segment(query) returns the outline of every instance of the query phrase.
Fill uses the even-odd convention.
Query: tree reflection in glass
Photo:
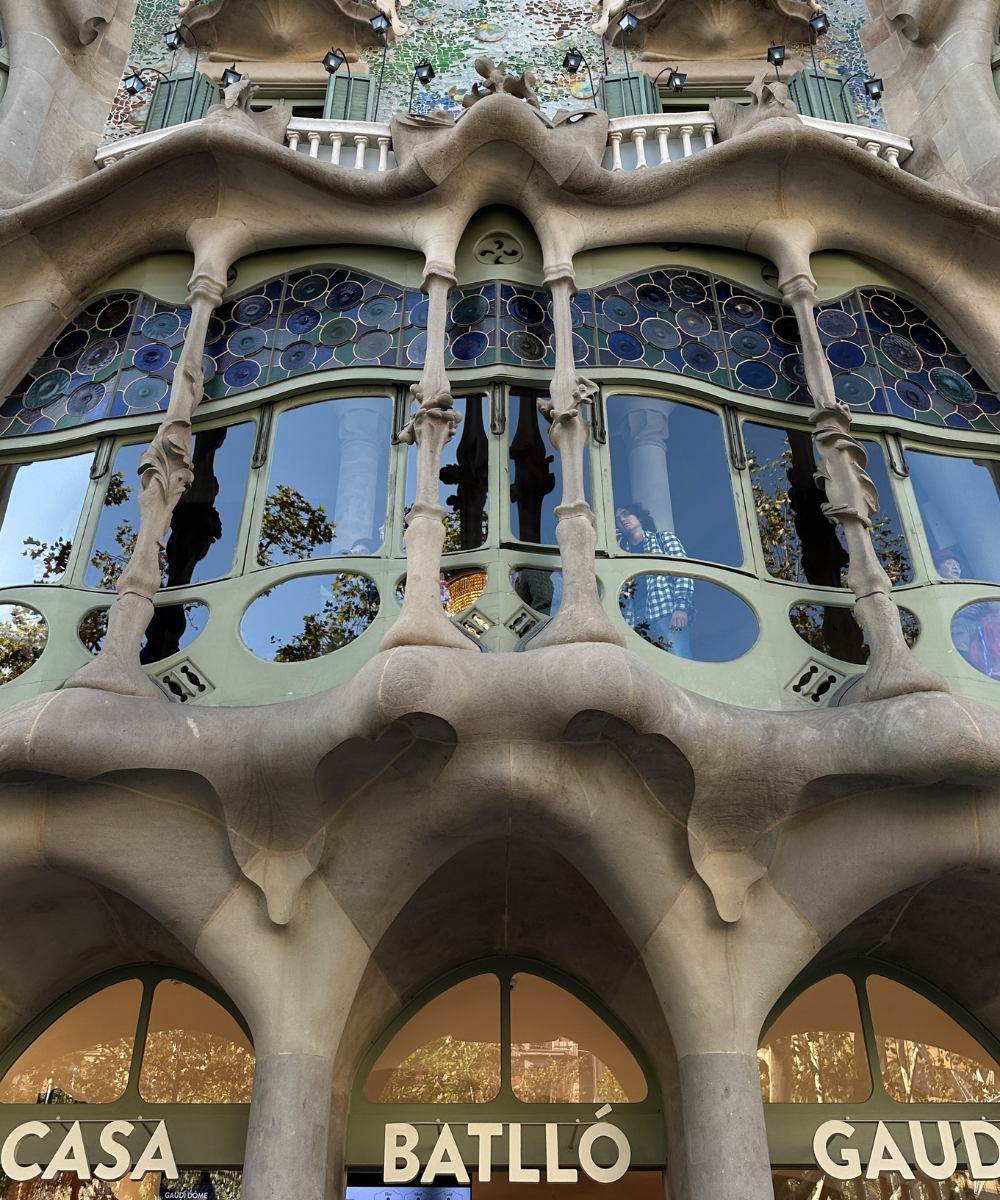
[[[145,632],[140,649],[140,661],[144,664],[157,662],[189,646],[206,628],[209,617],[209,606],[196,601],[175,605],[158,606]],[[108,608],[89,611],[80,622],[78,634],[84,645],[95,655],[100,651],[107,632]],[[160,634],[160,640],[153,640],[150,634]]]
[[[0,587],[37,583],[58,583],[65,572],[89,483],[93,452],[73,456],[24,464],[0,464]]]
[[[279,416],[272,450],[266,497],[256,552],[258,566],[336,555],[367,555],[377,553],[384,539],[392,403],[386,396],[328,400],[287,410]]]
[[[866,983],[884,1087],[891,1098],[903,1102],[996,1103],[1000,1098],[1000,1067],[971,1034],[929,1000],[901,984],[879,975],[870,975]]]
[[[139,1083],[141,1098],[153,1103],[250,1103],[255,1059],[252,1045],[234,1017],[217,1002],[196,988],[175,980],[166,980],[158,984],[154,993]]]
[[[486,973],[461,982],[430,1001],[406,1023],[383,1050],[365,1082],[364,1093],[368,1100],[385,1103],[484,1103],[496,1098],[500,1087],[500,989],[498,977]]]
[[[0,1083],[0,1103],[108,1103],[121,1098],[127,1085],[142,992],[142,982],[133,979],[109,986],[78,1003],[40,1034],[9,1069]]]
[[[853,982],[845,975],[833,975],[812,986],[793,1001],[769,1028],[757,1052],[762,1099],[774,1103],[822,1103],[859,1102],[871,1095],[871,1082],[865,1050],[860,1011]]]
[[[379,611],[379,593],[374,583],[365,576],[350,573],[305,576],[279,584],[265,592],[248,607],[241,622],[240,631],[244,644],[259,657],[281,663],[302,662],[331,653],[349,644],[369,626]]]
[[[857,624],[850,609],[845,606],[824,605],[813,603],[797,603],[789,608],[789,620],[798,635],[810,646],[830,656],[859,664],[867,663],[870,651],[867,637]],[[920,628],[918,618],[907,609],[899,608],[903,637],[911,650],[916,643]],[[849,628],[852,621],[856,629]],[[846,659],[847,653],[855,656]],[[851,636],[844,636],[845,629]]]
[[[9,682],[24,673],[41,655],[47,640],[47,626],[41,614],[25,605],[0,605],[0,685]]]

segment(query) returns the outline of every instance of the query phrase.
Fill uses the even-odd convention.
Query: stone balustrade
[[[715,144],[715,121],[706,111],[651,114],[612,119],[609,128],[608,145],[602,165],[612,171],[644,169],[687,157],[710,148]],[[384,172],[396,167],[388,123],[293,118],[288,127],[285,144],[294,152],[344,167]],[[826,132],[896,167],[913,151],[908,138],[873,128],[802,116],[803,124]],[[141,134],[106,145],[96,153],[97,166],[103,167],[182,128],[203,124],[199,121]]]

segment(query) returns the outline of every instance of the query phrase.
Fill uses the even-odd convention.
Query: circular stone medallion
[[[684,333],[694,337],[703,337],[712,332],[712,323],[706,315],[695,309],[683,309],[677,313],[677,323]]]
[[[227,348],[234,356],[241,357],[249,356],[258,352],[265,346],[266,336],[263,330],[252,328],[244,328],[236,331],[228,338]]]
[[[618,325],[627,326],[633,325],[638,320],[638,315],[634,306],[621,296],[613,295],[606,298],[603,302],[602,307],[604,315],[610,320]]]
[[[683,348],[681,352],[684,362],[694,370],[700,373],[709,374],[718,368],[718,358],[714,351],[707,347],[696,343],[688,343]]]
[[[853,317],[842,310],[832,309],[820,312],[816,319],[817,327],[821,333],[833,338],[850,338],[857,332],[857,325]]]
[[[507,341],[508,346],[513,353],[519,357],[536,363],[545,357],[545,344],[536,336],[525,331],[518,330],[508,334]]]
[[[757,331],[748,329],[744,329],[733,333],[730,339],[732,348],[736,353],[745,358],[760,358],[766,355],[770,349],[769,339]]]
[[[511,298],[508,303],[508,309],[511,316],[516,320],[526,325],[538,325],[544,322],[544,311],[538,303],[529,297],[517,295]]]
[[[742,324],[753,324],[763,318],[763,311],[760,305],[750,297],[737,295],[732,297],[725,302],[723,309],[725,315],[735,322]]]
[[[168,385],[166,381],[157,377],[140,378],[127,386],[122,396],[125,403],[130,409],[148,409],[156,407],[166,395],[168,390]]]
[[[455,358],[464,361],[471,361],[477,359],[487,350],[489,342],[486,334],[478,331],[463,333],[452,343],[452,351]]]
[[[54,355],[58,358],[67,358],[76,354],[88,344],[88,334],[82,330],[72,330],[59,339],[55,346]]]
[[[137,349],[133,356],[133,366],[140,370],[151,372],[159,370],[171,360],[171,352],[169,348],[158,343],[150,343]]]
[[[302,369],[312,363],[316,348],[309,342],[296,342],[284,349],[280,356],[280,364],[283,369],[294,372]]]
[[[489,302],[485,296],[479,295],[470,295],[455,303],[452,313],[452,319],[455,326],[469,326],[476,325],[486,317],[489,311]]]
[[[110,364],[119,352],[119,345],[116,339],[106,338],[92,344],[81,354],[77,364],[77,371],[81,374],[93,374]]]
[[[396,314],[396,301],[391,297],[382,295],[375,297],[363,304],[359,311],[359,320],[361,324],[372,326],[378,326],[391,319]]]
[[[844,341],[838,341],[830,344],[826,351],[828,360],[835,366],[844,370],[850,370],[862,366],[866,360],[863,348],[852,342]]]
[[[105,307],[97,318],[96,325],[98,329],[109,330],[114,328],[130,317],[132,307],[129,301],[123,299],[112,302]]]
[[[707,296],[707,291],[703,284],[690,275],[680,275],[673,278],[671,282],[671,291],[685,304],[695,304],[703,302]]]
[[[232,312],[232,319],[239,324],[246,325],[252,325],[257,324],[266,319],[272,313],[272,301],[264,295],[252,295],[244,298],[234,305]]]
[[[631,334],[617,331],[610,334],[608,338],[608,349],[615,357],[625,361],[634,361],[642,358],[643,350],[641,342]]]
[[[327,347],[336,347],[354,339],[357,327],[355,322],[350,318],[340,317],[329,321],[321,330],[319,339],[321,344]]]
[[[306,303],[315,300],[325,292],[329,285],[329,279],[323,275],[313,274],[299,280],[293,287],[291,294],[293,299],[300,303]]]
[[[656,284],[643,284],[638,287],[636,292],[637,298],[642,305],[654,311],[665,311],[671,309],[671,297],[667,290]]]
[[[849,373],[844,373],[836,376],[834,380],[834,389],[836,397],[852,407],[864,406],[870,403],[874,396],[874,388],[870,382],[861,376]]]
[[[63,393],[71,378],[70,373],[63,369],[57,369],[46,374],[39,378],[28,388],[23,400],[23,407],[30,410],[35,410],[43,408],[54,401]]]
[[[681,339],[680,335],[675,327],[667,321],[659,318],[649,318],[642,322],[640,329],[642,335],[648,343],[662,350],[670,350],[675,349],[680,345]]]
[[[91,411],[103,402],[106,396],[106,389],[103,384],[91,382],[78,387],[69,397],[67,403],[67,413],[74,415],[83,415]]]
[[[259,378],[261,370],[260,364],[252,360],[247,360],[234,363],[228,367],[223,376],[224,381],[229,388],[243,388],[251,385]]]
[[[888,334],[881,337],[879,347],[889,360],[901,368],[908,371],[916,371],[921,369],[922,361],[919,352],[911,341],[896,334]]]
[[[923,411],[929,410],[932,406],[930,397],[924,389],[910,380],[898,380],[895,385],[895,391],[903,403],[916,410]]]
[[[345,281],[335,286],[329,293],[326,306],[329,310],[338,311],[352,308],[362,300],[364,293],[363,287],[355,282]]]
[[[286,328],[295,335],[300,336],[311,331],[320,323],[321,315],[316,308],[304,308],[289,315],[286,321]]]
[[[976,403],[976,396],[970,384],[960,375],[946,368],[935,368],[929,372],[930,381],[935,389],[945,400],[957,405],[971,405]]]
[[[757,361],[747,361],[740,362],[735,372],[738,381],[745,387],[759,391],[769,391],[777,381],[777,377],[774,371],[764,363]]]
[[[179,331],[181,324],[180,318],[175,314],[166,312],[153,315],[145,320],[142,327],[142,334],[151,340],[165,341],[173,336]]]
[[[354,347],[355,355],[358,359],[373,360],[379,358],[388,352],[392,345],[392,336],[387,332],[380,330],[373,330],[366,333],[359,338]]]

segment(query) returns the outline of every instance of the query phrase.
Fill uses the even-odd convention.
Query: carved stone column
[[[140,458],[139,528],[135,547],[116,585],[117,599],[109,610],[107,633],[99,655],[69,678],[65,687],[87,687],[129,695],[165,698],[160,688],[141,670],[139,656],[142,638],[153,612],[153,597],[161,586],[162,558],[174,508],[192,483],[192,416],[203,396],[204,379],[202,365],[208,322],[224,294],[229,266],[248,247],[245,227],[235,221],[206,219],[194,222],[187,235],[196,256],[188,293],[191,315],[165,415],[150,445]]]
[[[570,275],[562,274],[549,281],[553,305],[556,358],[549,402],[540,402],[540,409],[551,425],[549,438],[561,457],[563,487],[561,502],[554,511],[558,520],[555,534],[560,549],[563,578],[563,600],[557,613],[525,647],[529,651],[552,645],[583,642],[603,642],[624,646],[624,637],[615,630],[599,599],[595,569],[596,535],[594,529],[595,516],[584,496],[584,450],[590,435],[590,421],[583,418],[582,407],[598,395],[597,385],[577,375],[573,353],[571,300],[575,290]]]
[[[786,303],[793,309],[799,328],[805,371],[814,406],[810,419],[815,428],[814,438],[818,463],[817,479],[825,488],[824,514],[843,529],[849,553],[848,585],[856,597],[855,616],[868,637],[870,656],[866,673],[846,694],[842,703],[856,703],[924,691],[949,692],[945,679],[914,657],[903,636],[898,609],[891,597],[892,584],[877,557],[871,537],[872,516],[879,510],[877,489],[865,470],[868,455],[851,433],[851,410],[835,396],[831,371],[815,324],[816,283],[808,265],[816,232],[803,222],[770,222],[765,230],[758,230],[752,245],[768,252],[779,269],[779,288]]]
[[[408,514],[406,530],[407,576],[402,611],[381,642],[382,651],[404,645],[434,645],[476,651],[476,647],[448,618],[441,603],[439,580],[445,533],[443,519],[447,512],[439,502],[439,482],[443,447],[453,435],[462,415],[455,411],[444,363],[448,295],[455,278],[435,270],[428,274],[425,282],[428,304],[425,363],[420,382],[410,389],[419,406],[400,434],[400,441],[417,446],[416,499]]]

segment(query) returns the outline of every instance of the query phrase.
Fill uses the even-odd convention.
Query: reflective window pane
[[[512,391],[509,399],[510,517],[513,537],[524,542],[555,545],[556,507],[561,503],[563,486],[561,458],[549,439],[549,424],[538,410],[538,400],[547,398],[543,392],[521,389]],[[585,499],[591,504],[589,446],[584,450],[583,473]]]
[[[633,521],[616,521],[619,545],[629,553],[651,553],[683,556],[740,566],[743,556],[730,475],[729,458],[720,416],[693,406],[642,396],[614,395],[607,400],[607,418],[616,514],[628,508]]]
[[[810,987],[790,1004],[768,1030],[758,1050],[758,1062],[763,1100],[775,1103],[831,1103],[864,1101],[872,1092],[855,986],[846,975],[833,975]]]
[[[196,988],[174,980],[165,980],[157,985],[154,993],[138,1088],[143,1099],[153,1103],[250,1103],[255,1062],[252,1045],[234,1017],[217,1002]]]
[[[0,1103],[63,1103],[69,1101],[92,1103],[109,1103],[122,1097],[127,1084],[143,984],[133,979],[110,986],[80,1002],[50,1025],[21,1055],[0,1082]]]
[[[208,625],[209,607],[201,602],[190,602],[182,604],[157,606],[143,636],[140,648],[140,663],[147,664],[158,662],[189,646]],[[108,608],[90,610],[79,623],[78,634],[82,642],[94,655],[101,649],[107,630]]]
[[[487,571],[482,569],[473,569],[468,571],[442,572],[441,589],[442,602],[449,615],[457,615],[468,609],[479,599],[486,587],[488,576]]]
[[[730,661],[745,654],[756,642],[759,632],[757,619],[749,605],[729,589],[713,583],[672,574],[658,572],[636,575],[625,582],[619,597],[619,604],[625,620],[643,638],[659,648],[682,658],[711,662]]]
[[[250,650],[261,658],[284,663],[304,661],[328,654],[349,644],[371,624],[379,610],[379,593],[374,583],[365,576],[346,573],[302,576],[275,586],[264,593],[247,608],[240,626],[241,637]]]
[[[792,605],[789,610],[789,620],[798,635],[809,645],[825,654],[851,663],[864,664],[868,662],[870,650],[867,637],[850,608],[840,605],[825,605],[805,602]],[[910,648],[914,647],[919,634],[919,623],[915,615],[907,609],[899,608],[903,637]]]
[[[175,507],[161,563],[163,586],[177,586],[225,576],[232,570],[256,426],[249,422],[204,431],[195,434],[192,457],[195,472],[192,485]],[[112,590],[133,551],[139,528],[139,460],[149,444],[123,445],[117,452],[107,486],[100,521],[85,579],[89,586]]]
[[[962,458],[907,449],[907,459],[914,491],[938,574],[946,579],[969,578],[1000,582],[1000,460]]]
[[[848,556],[841,529],[829,521],[820,508],[827,498],[814,479],[817,467],[811,431],[789,430],[746,422],[743,427],[757,520],[766,568],[772,576],[790,581],[830,587],[846,587]],[[869,457],[866,469],[877,489],[881,507],[873,518],[872,536],[876,554],[894,585],[911,581],[912,569],[881,446],[877,442],[861,441]]]
[[[488,423],[488,398],[484,396],[455,397],[454,409],[463,415],[455,434],[443,449],[440,469],[439,502],[446,510],[444,552],[478,548],[485,543],[488,532],[488,456],[489,452]],[[407,462],[406,506],[408,512],[416,497],[417,454],[415,445],[410,445]]]
[[[884,1086],[891,1098],[903,1102],[993,1103],[1000,1099],[1000,1067],[971,1034],[929,1000],[901,984],[878,975],[871,975],[866,982]]]
[[[256,554],[258,566],[336,555],[376,554],[384,538],[392,407],[391,399],[381,396],[326,401],[285,411],[278,419],[268,478],[267,492]]]
[[[973,1200],[992,1200],[1000,1194],[1000,1180],[974,1180],[967,1170],[959,1170],[943,1181],[932,1179],[915,1170],[913,1181],[905,1180],[899,1171],[880,1171],[877,1179],[869,1180],[863,1176],[847,1181],[831,1178],[816,1168],[780,1168],[771,1171],[775,1200],[887,1200]],[[862,1145],[862,1139],[834,1141],[833,1148]],[[894,1140],[900,1132],[899,1125],[889,1125]],[[929,1143],[935,1136],[935,1132],[924,1135]]]
[[[996,601],[984,601],[963,607],[954,616],[951,623],[951,635],[953,643],[964,659],[978,671],[991,678],[1000,679],[1000,604]]]
[[[0,685],[9,682],[25,672],[41,655],[47,640],[47,625],[39,612],[23,605],[0,604]]]
[[[560,607],[563,591],[563,578],[562,571],[531,567],[522,567],[511,572],[511,581],[514,591],[527,606],[544,616],[554,616]]]
[[[645,1098],[648,1090],[643,1072],[627,1047],[605,1022],[583,1002],[555,984],[534,975],[519,973],[512,978],[510,996],[512,1089],[517,1097],[527,1103],[551,1103],[638,1102]]]
[[[496,975],[484,974],[461,982],[430,1001],[403,1026],[381,1054],[367,1078],[363,1092],[369,1100],[385,1103],[484,1103],[497,1097],[500,1085],[500,985]]]
[[[0,465],[0,587],[37,583],[57,583],[63,576],[75,536],[88,486],[93,452],[71,457],[32,463]]]

